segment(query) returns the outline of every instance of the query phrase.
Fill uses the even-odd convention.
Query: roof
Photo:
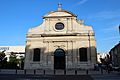
[[[120,48],[120,42],[114,46],[109,52],[110,52],[115,49],[118,48]]]
[[[44,16],[42,17],[44,18],[57,17],[78,17],[76,15],[69,11],[63,10],[55,10],[57,11],[52,11],[48,13]]]
[[[20,52],[24,53],[25,51],[25,46],[0,46],[0,51],[4,51],[5,49],[5,52],[16,52],[20,53]]]

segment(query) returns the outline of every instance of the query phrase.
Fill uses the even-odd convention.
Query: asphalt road
[[[20,75],[16,74],[18,75],[12,74],[0,74],[0,80],[94,80],[90,77],[92,76],[86,75]]]
[[[120,80],[120,74],[104,74],[102,75],[91,75],[92,78],[94,78],[94,80]]]

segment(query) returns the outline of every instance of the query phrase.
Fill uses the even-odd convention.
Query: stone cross
[[[62,10],[61,6],[62,8],[62,4],[60,2],[58,5],[58,11],[61,11]]]

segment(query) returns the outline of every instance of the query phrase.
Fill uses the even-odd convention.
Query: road
[[[17,74],[0,74],[0,80],[120,80],[120,74],[99,74],[85,75],[27,75],[21,74],[23,75]]]
[[[88,75],[19,75],[13,74],[15,75],[11,74],[13,75],[9,74],[0,74],[0,80],[94,80]]]
[[[95,80],[120,80],[120,74],[102,74],[104,75],[100,74],[96,74],[98,75],[91,75],[91,77]]]

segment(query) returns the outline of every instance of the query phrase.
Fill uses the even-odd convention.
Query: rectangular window
[[[79,48],[79,60],[82,61],[87,61],[87,48]]]
[[[40,57],[41,49],[37,48],[35,49],[34,50],[33,61],[40,61]]]

